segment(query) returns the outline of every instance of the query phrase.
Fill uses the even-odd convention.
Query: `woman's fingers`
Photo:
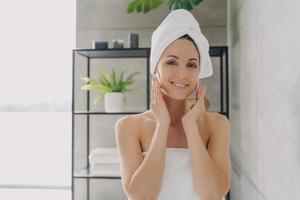
[[[156,81],[154,76],[152,80],[152,85],[151,98],[152,102],[151,100],[152,104],[155,104],[157,102],[156,97]]]
[[[153,95],[154,89],[154,78],[152,78],[151,91],[151,105],[154,101],[154,93]]]
[[[154,102],[156,105],[158,101],[157,100],[157,81],[155,77],[154,80]]]
[[[156,94],[155,92],[156,103],[157,103],[161,102],[159,100],[159,85],[157,79],[155,79],[155,86],[156,90],[155,88]]]
[[[200,87],[198,85],[196,92],[196,101],[198,101],[199,97],[199,89]]]
[[[197,89],[198,87],[196,94],[196,100],[198,101],[201,97],[201,90],[202,92],[201,88],[202,90],[202,85],[198,85]]]
[[[201,90],[199,90],[199,98],[204,98],[205,88],[205,86],[203,85],[201,85]]]
[[[162,89],[159,84],[157,84],[158,86],[158,98],[160,103],[162,99],[163,98],[162,95]]]
[[[161,102],[162,97],[162,93],[158,80],[154,77],[153,76],[152,88],[152,92],[151,99],[153,103],[153,104],[157,104]]]
[[[204,99],[206,92],[206,86],[202,85],[198,88],[197,95],[196,94],[197,98],[197,102],[201,103],[203,101],[204,103]]]

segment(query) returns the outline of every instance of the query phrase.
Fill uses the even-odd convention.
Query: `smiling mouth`
[[[170,83],[176,87],[180,88],[184,88],[188,86],[188,84],[176,83],[172,81]]]

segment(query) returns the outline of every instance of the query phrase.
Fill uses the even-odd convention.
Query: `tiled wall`
[[[300,60],[300,28],[297,21],[300,17],[300,1],[258,0],[229,0],[228,5],[228,35],[228,41],[230,56],[230,73],[231,77],[230,86],[231,90],[230,97],[231,101],[230,106],[231,110],[230,115],[232,126],[231,155],[233,167],[231,195],[231,200],[280,200],[284,199],[295,200],[300,198],[300,116],[300,70],[299,66]]]

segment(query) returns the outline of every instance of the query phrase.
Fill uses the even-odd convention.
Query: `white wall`
[[[230,86],[231,111],[230,116],[232,124],[232,132],[231,155],[233,166],[231,200],[280,200],[284,199],[297,200],[300,196],[300,106],[300,70],[299,66],[300,60],[300,29],[298,20],[300,16],[300,1],[294,0],[287,1],[271,0],[230,0],[228,7],[228,40],[230,56],[230,73],[231,77]]]

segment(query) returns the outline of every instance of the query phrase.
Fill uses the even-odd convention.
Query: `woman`
[[[152,35],[151,54],[151,71],[153,75],[152,82],[151,105],[149,110],[141,114],[125,116],[118,120],[115,126],[117,147],[119,152],[122,182],[123,188],[129,199],[134,200],[157,200],[223,200],[230,188],[231,173],[230,150],[230,121],[224,116],[217,113],[207,112],[207,105],[205,108],[205,95],[206,87],[198,84],[198,79],[212,75],[212,67],[208,52],[208,42],[201,32],[198,24],[190,12],[180,9],[170,13]],[[187,103],[188,98],[196,89],[196,102],[190,107]]]

